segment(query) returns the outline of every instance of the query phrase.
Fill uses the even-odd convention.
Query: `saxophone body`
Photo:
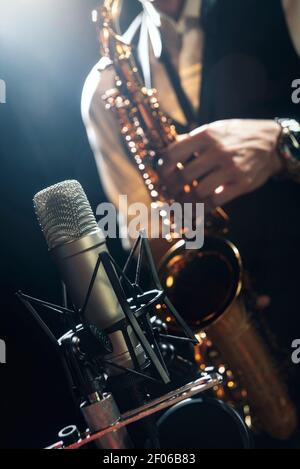
[[[289,397],[286,386],[265,343],[245,306],[244,272],[239,251],[227,238],[227,218],[222,209],[218,208],[208,216],[204,248],[188,251],[181,233],[174,232],[168,239],[170,247],[159,267],[161,281],[174,305],[198,337],[199,343],[195,351],[195,357],[201,369],[213,366],[224,376],[224,384],[214,389],[217,397],[232,404],[243,412],[247,424],[251,427],[255,423],[257,428],[278,439],[288,439],[297,428],[297,412]],[[161,152],[177,138],[176,128],[162,111],[155,90],[145,88],[131,49],[116,32],[116,24],[121,4],[121,0],[107,0],[99,11],[100,23],[100,39],[103,67],[113,67],[115,74],[115,88],[107,92],[103,98],[108,112],[112,112],[120,126],[122,138],[146,185],[153,205],[157,208],[171,202],[167,189],[160,181],[158,167],[162,159]],[[161,316],[176,333],[176,326],[162,307]]]

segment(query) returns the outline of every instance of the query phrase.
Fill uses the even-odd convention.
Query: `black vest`
[[[199,120],[204,122],[235,117],[246,118],[272,118],[278,116],[300,117],[300,106],[292,103],[292,81],[296,78],[300,78],[300,60],[291,40],[286,22],[281,0],[204,0],[201,18],[203,28],[205,32],[204,68],[204,80],[201,92],[201,106]]]
[[[201,108],[199,114],[199,124],[227,118],[259,118],[292,117],[300,118],[300,106],[292,103],[292,81],[300,76],[300,61],[291,40],[280,0],[203,0],[201,20],[205,35],[203,82],[201,93]],[[300,282],[300,186],[290,181],[270,181],[262,188],[229,204],[225,208],[231,217],[231,238],[239,247],[246,266],[255,281],[255,286],[260,293],[270,294],[272,298],[271,310],[268,314],[274,329],[281,332],[283,343],[290,348],[290,340],[300,337],[300,297],[298,293]]]

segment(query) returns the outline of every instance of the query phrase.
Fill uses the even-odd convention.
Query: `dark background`
[[[0,104],[0,180],[1,202],[0,213],[1,285],[0,338],[5,340],[7,345],[7,364],[0,367],[0,447],[42,447],[57,440],[57,432],[62,426],[76,422],[75,412],[59,361],[55,356],[49,343],[32,321],[29,314],[14,297],[14,292],[20,289],[30,294],[56,302],[61,302],[59,278],[48,254],[45,242],[33,212],[32,199],[36,192],[52,184],[71,178],[79,180],[85,189],[94,209],[104,199],[93,157],[89,147],[80,112],[81,91],[88,72],[99,59],[99,53],[95,26],[91,20],[91,10],[99,4],[98,0],[0,0],[0,78],[6,81],[7,89],[7,104]],[[43,318],[57,335],[65,328],[54,314],[43,311]],[[112,243],[111,247],[118,260],[123,261],[123,256],[118,243]]]

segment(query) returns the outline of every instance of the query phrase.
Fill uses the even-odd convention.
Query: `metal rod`
[[[101,262],[101,258],[99,254],[98,257],[93,273],[92,277],[90,281],[88,289],[83,306],[80,310],[80,313],[83,320],[85,315],[85,314],[88,304],[94,285],[97,277]]]
[[[67,447],[66,449],[77,449],[102,437],[109,433],[117,430],[159,412],[187,399],[213,388],[221,383],[222,379],[220,375],[216,374],[215,375],[207,376],[206,378],[202,378],[162,397],[148,403],[141,407],[128,412],[121,417],[121,420],[114,425],[101,430],[102,431],[85,436],[79,441]],[[56,448],[60,444],[52,446]]]
[[[49,302],[42,300],[36,298],[23,293],[24,292],[20,291],[16,294],[20,300],[22,298],[25,300],[29,302],[38,304],[48,309],[52,310],[61,314],[66,314],[74,316],[75,312],[76,311],[57,305],[53,304]]]
[[[143,373],[138,372],[134,370],[121,366],[109,361],[110,360],[103,360],[104,363],[123,371],[130,373],[136,376],[138,376],[152,382],[159,383],[160,383],[160,381],[147,375]]]

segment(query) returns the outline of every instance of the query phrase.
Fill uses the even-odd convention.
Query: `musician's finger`
[[[244,194],[244,190],[242,185],[233,183],[229,183],[225,184],[221,184],[218,188],[217,186],[213,194],[209,197],[212,207],[215,207],[222,206],[231,201]]]
[[[213,198],[220,195],[224,192],[227,185],[230,187],[231,176],[229,172],[224,171],[218,168],[214,171],[213,171],[205,177],[198,183],[198,187],[196,189],[197,195],[200,201],[204,200],[208,198]]]
[[[164,160],[164,164],[162,168],[162,172],[171,172],[179,162],[183,164],[195,153],[204,151],[207,147],[209,143],[209,139],[206,130],[206,126],[197,129],[189,134],[183,136],[176,142],[170,145],[166,151]]]
[[[196,182],[200,180],[210,173],[218,170],[219,161],[214,151],[212,150],[208,150],[201,155],[197,157],[192,161],[186,164],[182,170],[178,170],[172,177],[172,183],[173,189],[175,193],[180,193],[183,189],[184,186],[190,185],[193,187],[197,187]]]

